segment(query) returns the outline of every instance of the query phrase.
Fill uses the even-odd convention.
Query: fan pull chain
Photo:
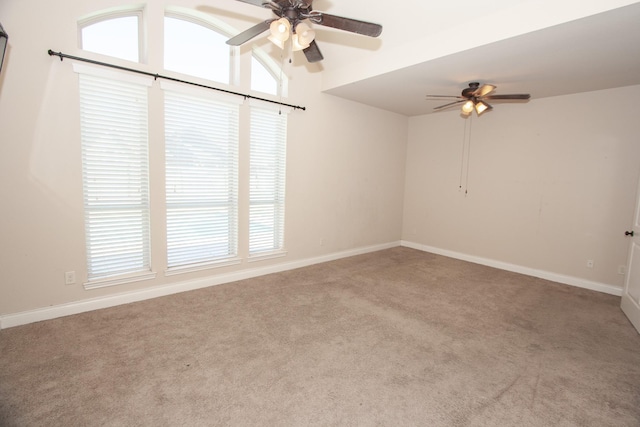
[[[285,49],[281,49],[281,62],[279,80],[279,97],[281,103],[283,99],[283,78],[285,62]],[[279,111],[279,115],[282,115],[282,110],[280,105]],[[291,58],[289,58],[289,63],[291,63]]]
[[[468,193],[469,179],[470,163],[471,147],[471,137],[472,121],[473,119],[472,116],[465,120],[462,148],[461,157],[460,171],[459,190],[460,192],[464,188],[465,197],[466,197]],[[466,160],[466,170],[465,167],[465,158]],[[463,179],[464,181],[464,187],[463,186]]]
[[[464,124],[464,129],[462,145],[461,156],[460,170],[459,187],[459,191],[462,191],[463,186],[464,164],[465,156],[466,142],[467,126],[467,122],[465,119]]]
[[[469,172],[470,168],[471,150],[471,132],[473,119],[473,115],[469,119],[469,131],[467,154],[467,169],[466,174],[465,193],[465,197],[466,197],[468,193],[469,183]]]

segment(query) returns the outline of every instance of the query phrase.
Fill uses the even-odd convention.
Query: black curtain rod
[[[49,48],[48,53],[51,56],[55,56],[59,57],[61,61],[65,58],[89,63],[130,72],[146,75],[152,77],[155,79],[163,79],[175,82],[182,83],[203,88],[214,90],[226,93],[243,97],[246,99],[254,99],[279,105],[290,107],[295,109],[306,110],[306,107],[297,106],[250,95],[205,85],[162,75],[143,71],[135,69],[102,62],[80,57],[70,55],[59,52],[55,52]]]

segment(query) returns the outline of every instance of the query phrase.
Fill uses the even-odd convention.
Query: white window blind
[[[147,85],[84,74],[80,74],[80,108],[86,245],[89,282],[120,275],[150,271],[150,237],[149,203],[147,111]]]
[[[238,102],[226,102],[208,97],[165,90],[166,183],[167,227],[167,252],[169,268],[220,261],[237,255],[237,229],[238,123],[239,107]]]
[[[251,108],[250,145],[250,204],[249,251],[251,255],[282,250],[284,237],[286,150],[287,115],[284,111],[260,107],[254,104]]]

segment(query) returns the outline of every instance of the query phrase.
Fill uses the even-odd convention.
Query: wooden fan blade
[[[462,100],[457,101],[439,106],[434,108],[434,110],[439,110],[451,107],[452,106],[457,105],[463,103],[467,101],[466,99],[462,99]]]
[[[364,21],[332,15],[321,12],[314,11],[309,17],[312,22],[321,25],[368,36],[373,37],[378,37],[382,31],[382,27],[381,25]]]
[[[503,95],[491,95],[482,97],[483,99],[500,100],[526,100],[530,99],[530,94],[507,94]]]
[[[270,25],[275,19],[271,19],[262,22],[242,32],[237,35],[226,41],[227,44],[234,46],[239,46],[255,37],[269,29]]]
[[[308,62],[313,63],[321,61],[324,59],[322,54],[320,50],[315,41],[314,39],[310,44],[309,47],[305,48],[303,51],[308,61]]]
[[[496,86],[488,84],[484,84],[474,92],[474,95],[478,97],[482,97],[487,95],[492,92],[496,89]]]
[[[426,98],[441,98],[460,99],[467,99],[461,96],[460,96],[440,95],[426,95]]]

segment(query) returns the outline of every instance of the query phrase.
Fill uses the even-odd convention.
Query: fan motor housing
[[[475,91],[479,88],[479,82],[470,82],[468,88],[463,89],[461,95],[466,98],[470,98]]]

